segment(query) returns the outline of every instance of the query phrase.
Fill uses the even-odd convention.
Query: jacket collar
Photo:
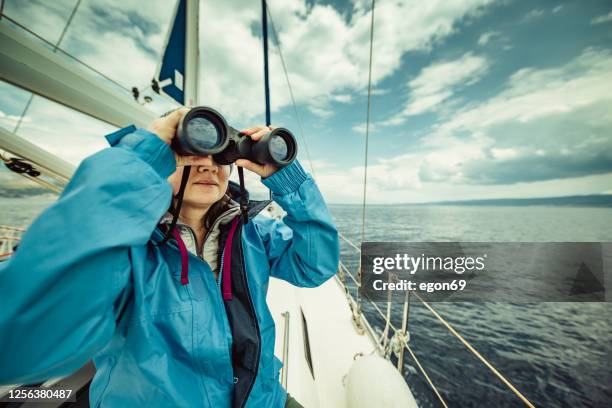
[[[195,234],[190,227],[179,220],[177,220],[177,228],[178,226],[182,238],[189,251],[197,255],[198,254],[198,250],[195,239]],[[216,229],[217,234],[220,225],[229,223],[236,215],[240,215],[240,207],[238,203],[232,199],[230,199],[229,204],[230,208],[220,215],[215,222],[211,230]],[[257,215],[273,201],[271,200],[251,200],[248,205],[248,214],[249,220],[253,219]],[[161,218],[158,225],[162,225],[169,226],[172,220],[173,215],[169,212],[166,212]],[[165,235],[157,227],[153,233],[162,236]],[[209,232],[206,236],[210,236]]]

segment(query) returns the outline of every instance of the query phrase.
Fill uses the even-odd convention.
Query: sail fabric
[[[185,74],[186,33],[186,0],[179,0],[177,4],[176,12],[162,57],[157,79],[158,84],[163,82],[170,79],[170,84],[160,87],[160,91],[173,99],[181,105],[185,104],[184,82]]]

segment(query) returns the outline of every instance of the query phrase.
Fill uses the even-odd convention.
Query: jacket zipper
[[[224,262],[225,248],[222,252],[220,262],[218,269],[217,284],[218,289],[221,290],[222,276],[223,266]]]
[[[224,260],[225,250],[225,248],[222,252],[216,280],[217,287],[220,291],[222,280],[222,273]],[[195,237],[195,235],[191,227],[185,225],[191,235],[193,240],[197,243],[197,241]],[[201,255],[198,255],[198,258],[202,261],[206,262],[205,261]],[[203,240],[206,241],[207,236],[208,238],[208,232]]]
[[[202,245],[203,246],[199,247],[195,234],[192,228],[188,225],[182,223],[178,224],[179,228],[185,227],[191,235],[193,242],[195,243],[197,256],[203,260],[203,249],[205,245],[206,241],[210,234],[213,229],[219,224],[221,219],[227,214],[234,210],[237,207],[232,207],[227,210],[219,216],[217,218],[214,224],[209,229],[206,233],[203,239]]]
[[[220,287],[222,274],[219,272],[216,284],[218,289],[214,295],[216,303],[222,312],[222,319],[225,332],[231,332],[231,328],[229,327],[229,323],[223,300],[222,300]],[[228,358],[233,373],[233,361],[231,351],[231,344],[228,344],[226,340],[226,344],[228,352]],[[201,262],[208,264],[203,258],[199,257],[188,251],[188,256],[194,257]],[[191,233],[195,243],[195,235],[190,227],[185,225]],[[192,309],[193,307],[193,297],[191,296]],[[196,361],[197,366],[200,367],[200,363]],[[221,266],[223,262],[223,253],[222,255]],[[187,290],[191,293],[191,288]],[[202,376],[202,370],[199,370]],[[258,336],[259,338],[259,331]]]
[[[241,228],[238,235],[238,239],[240,251],[241,254],[240,259],[244,275],[243,275],[251,312],[253,316],[259,345],[256,357],[255,372],[247,391],[246,396],[242,402],[241,408],[245,406],[254,385],[254,383],[259,373],[259,366],[261,350],[263,346],[262,344],[259,325],[257,315],[256,315],[248,283],[247,272],[246,267],[244,263],[244,255],[242,243],[242,233],[243,229]]]
[[[256,370],[250,383],[245,397],[241,404],[241,408],[245,406],[247,402],[259,372],[259,365],[261,354],[262,344],[259,324],[258,321],[248,283],[246,267],[244,263],[244,255],[242,243],[242,228],[241,228],[238,235],[239,245],[241,255],[240,258],[241,265],[244,272],[244,280],[249,302],[249,307],[253,317],[259,346],[257,350],[256,361]],[[218,289],[215,297],[217,302],[222,309],[221,310],[225,311],[225,307],[221,295],[220,284],[221,286],[222,269],[224,258],[224,251],[223,249],[221,260],[218,271],[218,275],[216,281]],[[223,318],[225,330],[229,330],[229,323],[227,317],[227,313],[224,313],[224,318]],[[195,234],[190,226],[186,226],[190,232],[197,248],[197,241],[195,238]],[[202,248],[210,232],[215,226],[214,224],[213,227],[206,232]],[[206,263],[204,259],[199,256],[196,256],[199,260]],[[233,367],[232,361],[231,352],[229,360]]]

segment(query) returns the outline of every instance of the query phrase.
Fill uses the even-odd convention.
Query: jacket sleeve
[[[314,181],[296,161],[261,181],[272,191],[272,198],[288,213],[281,222],[258,217],[258,227],[268,254],[272,276],[285,280],[297,286],[306,287],[314,287],[323,283],[337,272],[339,257],[338,233],[323,199]]]
[[[131,280],[130,246],[146,245],[160,217],[169,207],[172,191],[166,179],[177,167],[171,149],[152,133],[131,126],[106,137],[113,146],[86,158],[80,165],[60,197],[33,222],[24,235],[18,248],[9,261],[0,263],[0,384],[26,384],[72,373],[85,363],[111,339],[116,327],[116,312]]]

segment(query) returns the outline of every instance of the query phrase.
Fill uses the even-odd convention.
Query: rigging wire
[[[25,106],[14,129],[13,128],[13,133],[16,134],[21,125],[24,118],[25,117],[34,97],[34,93],[31,93]]]
[[[364,164],[364,176],[363,191],[362,214],[361,237],[361,242],[364,242],[365,228],[366,195],[367,186],[368,151],[369,131],[370,124],[371,104],[371,87],[372,71],[373,49],[374,23],[375,0],[372,0],[371,11],[370,38],[369,60],[368,83],[367,108],[366,121],[365,151]]]
[[[64,37],[79,7],[82,0],[77,0],[76,4],[75,4],[64,28],[54,48],[54,52],[56,52]]]
[[[455,337],[474,355],[496,376],[518,397],[520,398],[525,405],[531,408],[535,407],[511,382],[507,379],[484,357],[460,334],[455,330],[453,326],[447,321],[435,310],[415,291],[414,294],[421,302]]]
[[[364,157],[364,170],[363,193],[362,207],[361,238],[361,243],[364,243],[365,233],[366,196],[367,186],[368,152],[369,130],[371,105],[371,86],[373,51],[374,21],[375,0],[372,0],[371,9],[370,36],[369,61],[368,78],[368,88],[367,103],[366,124],[365,148]],[[361,261],[357,272],[357,276],[359,283],[359,287],[361,287],[362,281],[362,274]],[[359,292],[357,292],[357,302],[360,306],[360,301]]]
[[[281,61],[285,77],[288,87],[291,99],[294,112],[298,125],[300,132],[300,136],[304,145],[307,157],[311,170],[312,176],[316,181],[316,176],[314,167],[312,161],[308,146],[304,133],[300,117],[298,113],[297,107],[291,84],[288,73],[287,67],[283,56],[279,37],[275,27],[273,18],[269,7],[266,4],[266,9],[268,14],[272,31],[274,35],[276,41],[274,42],[278,51]]]

